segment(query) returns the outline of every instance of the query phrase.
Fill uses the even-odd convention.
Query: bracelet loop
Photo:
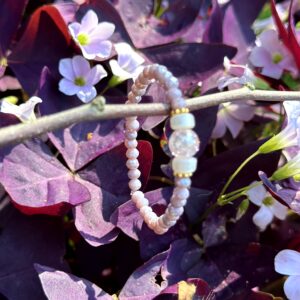
[[[173,156],[172,163],[172,167],[175,179],[175,187],[170,201],[163,215],[157,216],[149,205],[149,201],[145,198],[144,193],[140,191],[141,185],[139,178],[141,173],[138,169],[139,165],[138,158],[139,153],[137,149],[137,132],[139,128],[139,123],[136,116],[125,118],[125,141],[127,161],[126,164],[128,168],[129,186],[131,193],[131,199],[139,210],[142,217],[146,224],[157,234],[164,234],[170,227],[174,226],[183,213],[185,205],[189,196],[189,189],[191,185],[191,177],[197,166],[197,160],[194,156],[199,149],[200,142],[196,133],[192,130],[195,126],[195,119],[193,115],[189,113],[186,103],[180,90],[178,81],[165,66],[154,64],[155,65],[146,66],[135,81],[128,95],[128,101],[125,103],[139,103],[142,97],[146,92],[149,85],[154,81],[158,82],[165,90],[167,99],[170,103],[171,107],[171,114],[170,125],[173,130],[168,143],[171,152]]]

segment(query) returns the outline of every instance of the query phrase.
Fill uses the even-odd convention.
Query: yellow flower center
[[[85,33],[80,33],[77,35],[77,39],[80,45],[83,46],[88,45],[90,41],[89,38],[89,36]]]
[[[283,57],[280,53],[275,53],[274,55],[273,53],[272,59],[273,63],[277,64],[282,61]]]
[[[274,202],[274,199],[270,196],[268,197],[267,197],[263,200],[263,204],[266,206],[272,206]]]
[[[85,79],[82,77],[76,77],[74,81],[75,85],[80,86],[84,86],[86,83]]]

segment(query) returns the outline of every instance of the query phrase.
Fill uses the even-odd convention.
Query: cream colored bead
[[[136,139],[130,140],[125,139],[125,140],[124,142],[126,147],[129,148],[136,148],[138,144],[137,140]]]
[[[127,150],[126,153],[127,158],[132,159],[137,158],[139,155],[139,151],[135,148],[131,148]]]
[[[140,177],[141,173],[138,169],[132,169],[128,171],[128,175],[129,179],[138,179]]]
[[[197,167],[197,159],[194,157],[187,157],[177,156],[179,157],[174,157],[172,161],[172,168],[174,173],[194,173]]]
[[[170,119],[170,125],[173,130],[184,129],[191,129],[195,127],[195,117],[190,113],[183,113],[181,114],[177,114],[173,115]]]
[[[138,191],[141,187],[141,181],[138,179],[132,179],[128,182],[130,183],[128,184],[130,189],[132,190],[130,191]]]
[[[131,170],[132,169],[137,169],[139,166],[139,161],[136,159],[128,159],[126,163],[127,168]]]

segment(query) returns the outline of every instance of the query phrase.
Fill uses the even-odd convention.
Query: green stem
[[[258,152],[260,151],[256,151],[245,160],[244,161],[236,170],[230,177],[224,186],[218,198],[217,202],[220,203],[222,201],[221,198],[222,196],[225,192],[229,186],[241,170],[254,158],[261,153]]]

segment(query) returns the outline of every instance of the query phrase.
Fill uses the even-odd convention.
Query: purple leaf
[[[93,163],[83,170],[78,173],[83,180],[83,184],[90,189],[92,200],[74,208],[75,220],[75,224],[78,230],[86,240],[89,243],[94,246],[107,243],[115,239],[119,231],[115,227],[115,222],[110,222],[111,215],[118,206],[126,201],[130,198],[130,192],[128,186],[128,182],[126,162],[125,147],[121,145],[102,155]],[[143,141],[139,141],[138,148],[140,153],[139,158],[141,174],[141,179],[144,186],[147,182],[151,167],[152,161],[152,148],[150,143]]]
[[[72,56],[72,41],[66,25],[57,9],[53,6],[49,5],[44,5],[33,13],[22,37],[8,58],[8,62],[23,87],[29,94],[33,94],[38,87],[40,76],[43,68],[47,65],[53,74],[58,75],[58,63],[61,58]]]
[[[56,270],[52,268],[43,265],[35,264],[35,269],[37,270],[44,292],[48,299],[59,299],[63,296],[65,300],[74,300],[72,299],[88,300],[93,299],[110,300],[113,298],[96,285],[85,279],[80,278],[71,274]]]
[[[17,2],[8,0],[2,0],[0,3],[0,57],[6,57],[7,52],[15,35],[21,20],[24,11],[27,4],[28,0],[21,0]]]
[[[149,0],[141,2],[137,1],[133,1],[119,0],[115,6],[119,13],[136,48],[143,48],[172,42],[181,37],[182,34],[188,29],[188,25],[192,23],[196,18],[201,5],[201,1],[187,0],[189,1],[172,1],[168,10],[164,13],[163,20],[156,19],[152,14],[154,0]]]
[[[65,2],[57,2],[52,5],[57,9],[64,20],[66,24],[70,23],[75,21],[75,16],[77,11],[79,7],[79,4],[72,2],[67,3]]]
[[[129,277],[122,290],[119,296],[119,300],[127,300],[136,299],[151,300],[163,290],[167,285],[166,279],[161,273],[161,267],[167,256],[167,252],[159,254],[155,256],[140,267]]]
[[[71,206],[80,204],[90,199],[90,194],[86,187],[80,184],[76,175],[73,175],[64,167],[60,163],[50,151],[50,150],[44,143],[37,139],[23,143],[12,148],[9,153],[4,157],[2,167],[0,173],[0,180],[7,192],[11,197],[15,205],[23,212],[27,214],[42,214],[57,215],[64,214]]]
[[[43,216],[24,216],[9,204],[8,196],[7,198],[0,200],[0,226],[1,230],[0,241],[0,295],[2,294],[10,300],[16,300],[20,299],[20,294],[22,299],[45,299],[38,277],[33,267],[34,263],[46,264],[56,268],[68,271],[68,268],[63,261],[65,240],[64,236],[62,223],[60,219]]]
[[[119,232],[112,223],[110,223],[108,218],[105,209],[114,203],[118,202],[118,198],[95,185],[89,182],[80,179],[80,183],[84,185],[89,191],[91,195],[91,200],[85,203],[76,206],[73,210],[74,217],[75,221],[75,225],[78,231],[89,244],[93,246],[98,246],[109,243],[116,239]]]

